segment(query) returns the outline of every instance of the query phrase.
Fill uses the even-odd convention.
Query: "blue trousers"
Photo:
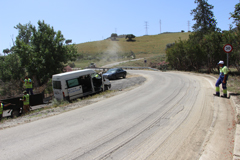
[[[222,83],[222,84],[223,92],[224,96],[227,96],[227,89],[226,85],[227,85],[227,79],[225,84],[224,82],[223,84],[222,82],[223,80],[224,78],[223,77],[219,77],[215,85],[216,87],[216,95],[220,95],[220,90],[219,85]]]
[[[26,88],[26,91],[29,95],[31,91],[31,95],[33,95],[33,89],[31,88]]]

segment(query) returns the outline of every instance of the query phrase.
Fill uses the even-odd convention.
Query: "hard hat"
[[[219,64],[224,64],[224,61],[219,61],[218,65]]]

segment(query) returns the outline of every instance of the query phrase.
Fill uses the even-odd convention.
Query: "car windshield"
[[[110,69],[106,72],[109,73],[115,73],[117,69]]]

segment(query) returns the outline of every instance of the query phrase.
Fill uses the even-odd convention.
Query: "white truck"
[[[102,91],[107,90],[111,88],[111,84],[109,80],[104,78],[96,73],[94,70],[88,69],[83,69],[85,70],[80,70],[62,73],[60,74],[56,74],[52,76],[52,81],[54,97],[58,100],[66,100],[70,101],[74,99],[78,98],[95,93]]]

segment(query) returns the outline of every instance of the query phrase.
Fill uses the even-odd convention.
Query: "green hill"
[[[173,43],[179,39],[179,37],[183,40],[188,39],[190,33],[186,32],[187,33],[183,33],[179,32],[181,33],[169,33],[165,34],[153,35],[137,37],[135,38],[136,42],[127,42],[126,39],[122,38],[117,39],[117,41],[112,41],[109,39],[104,40],[100,41],[88,42],[75,45],[77,46],[77,50],[81,55],[80,60],[79,60],[75,62],[77,68],[78,67],[85,67],[91,62],[96,63],[98,67],[99,66],[116,61],[122,61],[118,59],[120,57],[124,59],[128,56],[133,52],[135,54],[136,58],[142,58],[151,57],[159,55],[165,55],[165,49],[167,44],[169,43]]]

